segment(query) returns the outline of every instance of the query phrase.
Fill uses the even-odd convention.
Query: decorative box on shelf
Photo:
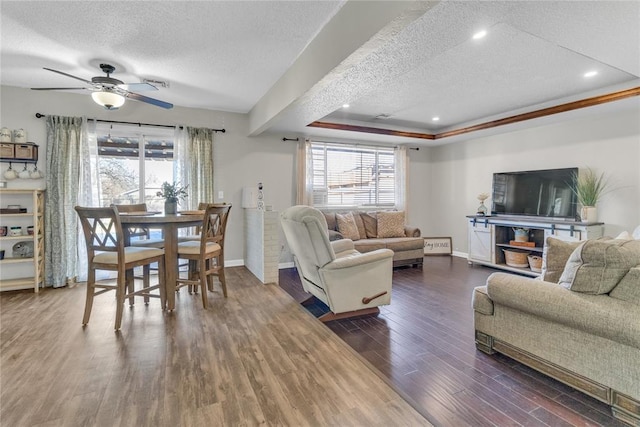
[[[38,158],[38,145],[32,142],[23,143],[9,142],[4,142],[0,144],[0,161],[5,162],[37,162]]]

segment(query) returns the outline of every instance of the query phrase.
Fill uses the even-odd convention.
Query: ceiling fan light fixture
[[[102,90],[91,93],[91,95],[94,102],[108,110],[114,110],[120,108],[125,102],[125,97],[117,93],[107,90]]]

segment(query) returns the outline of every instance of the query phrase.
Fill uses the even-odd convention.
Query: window
[[[312,181],[313,205],[317,207],[392,207],[397,203],[396,190],[396,177],[394,148],[356,145],[347,145],[311,142],[311,158],[312,164],[308,171],[312,176],[308,182]]]
[[[146,203],[149,210],[162,211],[164,200],[155,195],[164,181],[173,182],[174,143],[173,138],[173,130],[136,128],[105,126],[97,129],[98,164],[101,205]]]

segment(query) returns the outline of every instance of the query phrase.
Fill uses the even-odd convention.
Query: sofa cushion
[[[609,294],[610,297],[627,301],[640,305],[640,264],[637,267],[631,268],[618,284],[614,288]]]
[[[367,238],[377,238],[377,212],[361,212],[360,215],[363,221],[365,232]]]
[[[380,238],[405,237],[404,227],[405,221],[405,215],[404,211],[382,211],[377,213],[377,237]]]
[[[334,212],[324,212],[325,211],[322,212],[325,217],[329,231],[330,230],[338,231],[336,217]]]
[[[576,241],[572,242],[566,241],[552,237],[547,237],[544,247],[543,254],[542,270],[540,276],[541,280],[553,283],[558,283],[564,269],[567,261],[573,252],[582,242]]]
[[[345,214],[336,213],[337,229],[345,238],[350,239],[355,241],[360,239],[360,235],[357,227],[355,221],[353,214],[349,212]]]
[[[501,305],[555,322],[614,341],[632,346],[640,350],[640,322],[634,322],[629,320],[640,318],[640,306],[603,295],[591,295],[582,293],[572,292],[556,284],[539,281],[533,281],[529,278],[506,273],[493,273],[487,280],[487,295],[492,299],[497,313]]]
[[[559,284],[573,291],[594,294],[600,294],[609,293],[622,279],[630,269],[640,264],[640,241],[630,240],[587,240],[577,247],[571,255],[561,276]]]
[[[385,242],[387,248],[396,251],[407,251],[419,249],[422,250],[424,247],[424,239],[420,238],[406,237],[402,237],[399,238],[375,239],[380,241]]]
[[[354,243],[356,249],[361,252],[368,252],[379,249],[383,249],[387,247],[386,243],[381,239],[362,239]]]

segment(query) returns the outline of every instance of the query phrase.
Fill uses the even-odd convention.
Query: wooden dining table
[[[120,219],[125,231],[125,245],[130,245],[130,238],[126,230],[130,228],[138,228],[138,227],[163,230],[164,238],[165,266],[165,282],[167,298],[167,309],[171,310],[175,309],[175,298],[176,282],[178,275],[178,231],[180,228],[201,226],[204,218],[204,212],[194,211],[188,214],[182,213],[174,214],[170,214],[147,212],[142,212],[120,213]]]

